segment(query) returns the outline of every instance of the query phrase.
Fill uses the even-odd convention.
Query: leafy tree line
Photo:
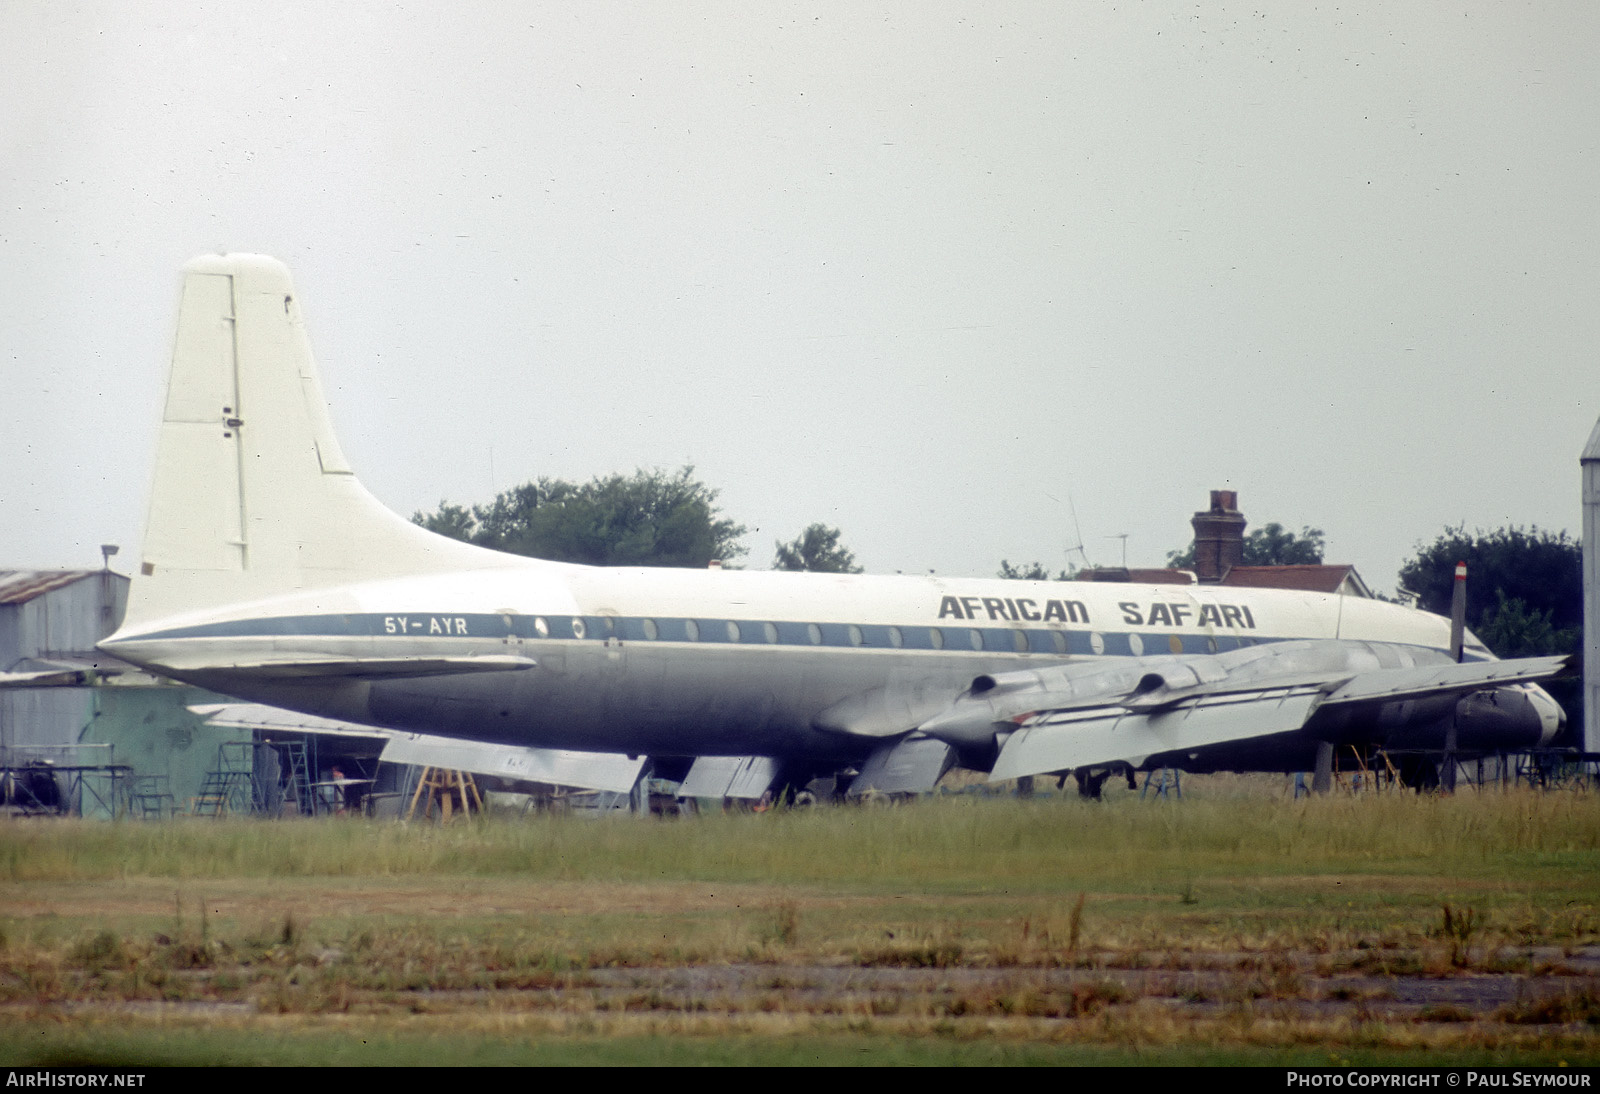
[[[777,542],[774,569],[793,571],[848,573],[862,573],[862,568],[856,562],[854,554],[840,544],[840,530],[819,523],[813,523],[795,540],[790,543]]]
[[[1325,534],[1320,528],[1303,527],[1300,533],[1291,532],[1276,522],[1270,522],[1244,536],[1241,564],[1245,566],[1260,566],[1321,564],[1324,560]],[[1191,569],[1195,564],[1195,548],[1192,542],[1185,550],[1169,552],[1167,559],[1169,567],[1179,569]]]
[[[1469,534],[1460,526],[1448,530],[1430,545],[1418,544],[1417,555],[1402,567],[1399,577],[1399,594],[1423,609],[1449,615],[1456,562],[1467,563],[1467,624],[1498,658],[1581,654],[1583,643],[1582,543],[1565,533],[1513,527]],[[1558,741],[1568,742],[1583,732],[1583,690],[1578,677],[1547,681],[1542,685],[1566,712],[1567,730]]]
[[[722,515],[716,501],[718,492],[696,479],[690,466],[673,473],[655,470],[598,477],[584,484],[546,477],[503,491],[491,503],[468,508],[443,501],[433,513],[416,513],[412,520],[429,530],[493,549],[545,559],[599,565],[705,567],[712,559],[733,560],[747,553],[739,541],[747,529]]]
[[[1398,578],[1401,597],[1428,611],[1449,615],[1456,562],[1467,563],[1468,625],[1496,655],[1504,658],[1578,652],[1582,637],[1582,544],[1565,533],[1513,527],[1468,535],[1460,526],[1448,530],[1429,546],[1418,545],[1418,554],[1403,566]]]
[[[713,559],[731,563],[749,553],[741,541],[748,528],[724,516],[717,501],[719,492],[694,477],[692,466],[670,473],[659,469],[597,477],[584,484],[546,477],[500,492],[491,503],[469,507],[444,501],[432,513],[416,512],[411,520],[431,531],[488,548],[537,558],[594,565],[705,568]],[[842,546],[840,531],[816,522],[790,544],[778,543],[773,566],[777,569],[861,573],[852,552]]]
[[[1319,564],[1323,562],[1325,537],[1322,530],[1306,527],[1299,534],[1288,531],[1280,523],[1272,522],[1244,536],[1242,566],[1260,566],[1301,564]],[[1071,581],[1075,573],[1064,568],[1054,575],[1038,560],[1017,566],[1002,558],[997,576],[1004,579]],[[1176,569],[1191,569],[1194,565],[1194,546],[1192,542],[1185,550],[1168,552],[1167,566]]]

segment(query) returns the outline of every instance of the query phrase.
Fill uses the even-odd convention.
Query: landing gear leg
[[[1079,768],[1074,770],[1073,774],[1077,783],[1079,796],[1086,799],[1095,800],[1102,800],[1102,788],[1110,772],[1106,771],[1095,772],[1088,768]]]

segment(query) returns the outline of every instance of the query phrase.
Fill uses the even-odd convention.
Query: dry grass
[[[687,1035],[712,1059],[778,1060],[804,1037],[838,1045],[834,1059],[941,1060],[1003,1062],[1084,1059],[1083,1052],[1175,1053],[1189,1061],[1225,1050],[1248,1062],[1306,1050],[1378,1060],[1596,1059],[1600,1051],[1600,812],[1592,795],[1514,795],[1297,802],[1269,797],[1116,802],[936,800],[905,808],[840,809],[669,822],[548,817],[446,829],[335,823],[129,825],[17,822],[0,825],[0,970],[0,1060],[38,1063],[41,1044],[84,1057],[87,1031],[112,1023],[163,1051],[231,1058],[205,1031],[237,1027],[321,1060],[351,1047],[328,1029],[360,1030],[362,1042],[430,1046],[435,1058],[489,1059],[519,1043],[541,1060],[550,1040],[582,1041],[593,1055]],[[997,1059],[978,1048],[1011,1046]]]

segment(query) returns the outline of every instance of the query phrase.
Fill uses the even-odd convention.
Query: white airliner
[[[288,270],[270,257],[205,256],[187,265],[144,549],[123,625],[101,648],[155,672],[247,700],[338,721],[519,747],[660,757],[733,757],[793,775],[855,767],[860,785],[902,790],[930,786],[953,761],[1005,778],[1119,765],[1305,771],[1323,742],[1441,747],[1451,723],[1461,750],[1528,747],[1550,739],[1560,725],[1559,707],[1531,681],[1558,674],[1565,658],[1497,662],[1469,635],[1464,664],[1451,658],[1448,620],[1388,603],[1335,595],[1237,588],[577,566],[502,554],[434,535],[388,511],[357,482],[334,437]]]

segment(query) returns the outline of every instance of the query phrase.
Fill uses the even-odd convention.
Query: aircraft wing
[[[383,762],[439,767],[550,785],[626,793],[633,788],[647,757],[547,749],[464,740],[399,731],[308,715],[260,704],[215,704],[190,707],[193,712],[206,716],[209,725],[268,732],[279,731],[335,736],[355,736],[388,740],[379,758]]]
[[[1461,663],[1369,672],[1356,676],[1327,695],[1323,705],[1422,698],[1445,694],[1463,694],[1488,688],[1539,681],[1563,674],[1572,667],[1572,657],[1562,655],[1501,661]]]
[[[919,726],[923,733],[969,749],[987,741],[1000,746],[991,777],[996,780],[1123,762],[1138,766],[1150,757],[1328,726],[1330,719],[1382,720],[1387,727],[1409,719],[1435,721],[1449,713],[1452,699],[1550,678],[1571,670],[1572,658],[1558,656],[1499,661],[1417,663],[1418,658],[1365,643],[1288,642],[1267,653],[1263,647],[1221,655],[1144,658],[1118,666],[1070,665],[1041,671],[980,677],[947,711]],[[1547,713],[1530,704],[1526,717],[1535,722]]]

